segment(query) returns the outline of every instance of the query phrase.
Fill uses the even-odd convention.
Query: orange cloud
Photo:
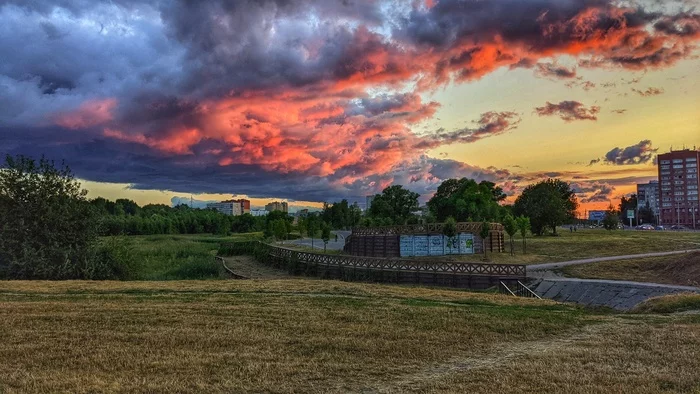
[[[98,99],[85,101],[74,111],[59,114],[54,117],[54,121],[56,124],[69,129],[80,129],[100,125],[112,120],[114,116],[112,112],[117,105],[117,100],[114,98]]]

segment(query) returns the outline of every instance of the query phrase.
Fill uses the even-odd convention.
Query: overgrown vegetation
[[[101,260],[99,250],[94,249],[97,237],[93,213],[86,199],[86,192],[74,178],[70,169],[64,164],[58,166],[44,158],[37,161],[23,156],[13,157],[7,156],[4,167],[0,172],[0,279],[103,279],[116,277],[122,268],[112,266],[110,261]]]

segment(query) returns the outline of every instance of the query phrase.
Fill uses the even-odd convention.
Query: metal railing
[[[538,295],[528,287],[518,280],[515,284],[511,284],[511,286],[506,285],[503,281],[500,281],[498,287],[499,293],[518,297],[535,298],[540,299],[542,298]]]

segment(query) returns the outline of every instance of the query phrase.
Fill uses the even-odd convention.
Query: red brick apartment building
[[[700,158],[700,151],[687,149],[658,155],[659,188],[661,209],[661,223],[665,226],[681,225],[691,229],[700,227],[700,204],[698,196],[700,173],[698,165]]]

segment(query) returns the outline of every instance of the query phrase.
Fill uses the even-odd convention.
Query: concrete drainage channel
[[[571,302],[589,306],[604,306],[619,310],[629,310],[638,304],[650,298],[680,293],[695,292],[700,293],[700,288],[684,286],[677,286],[647,283],[602,280],[568,279],[539,279],[528,284],[540,297],[562,302]]]

